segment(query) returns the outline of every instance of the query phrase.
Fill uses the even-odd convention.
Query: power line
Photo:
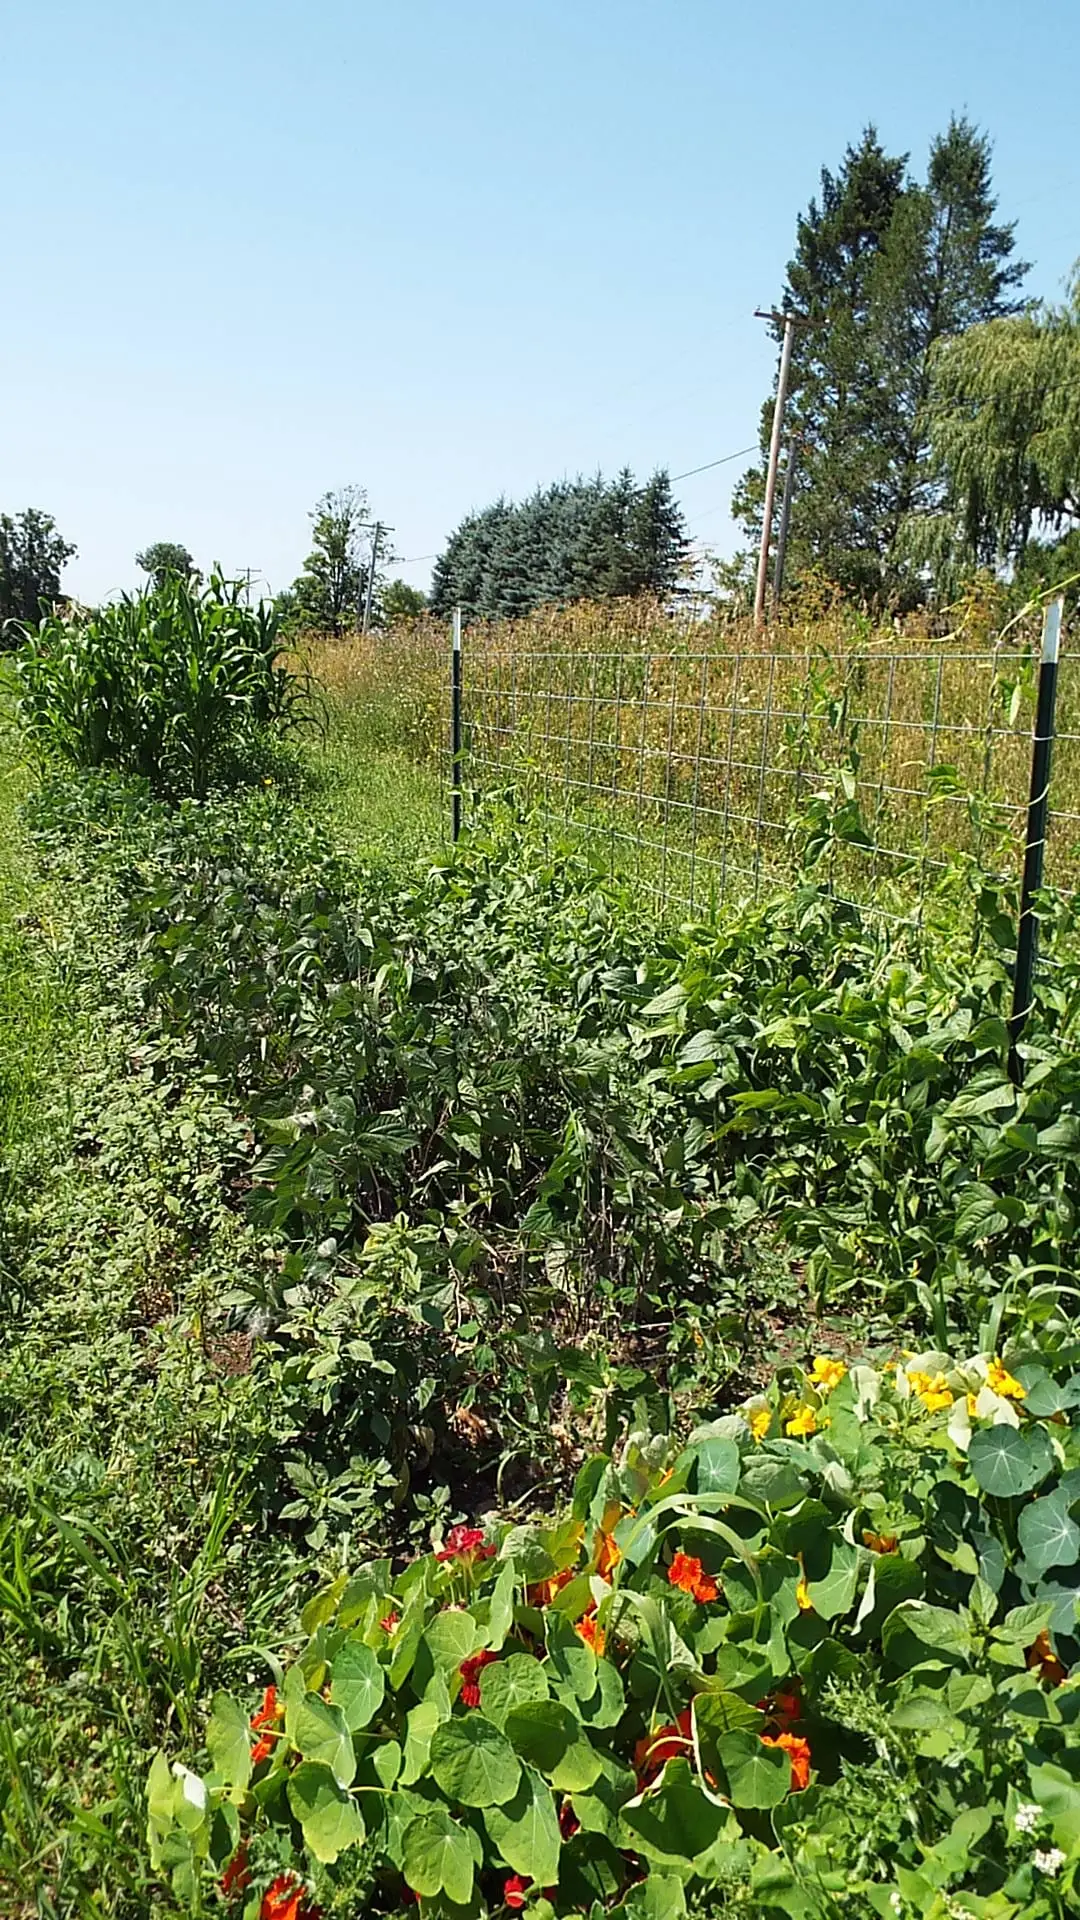
[[[678,481],[715,468],[747,455],[758,450],[755,444],[693,469],[669,477],[673,485]]]

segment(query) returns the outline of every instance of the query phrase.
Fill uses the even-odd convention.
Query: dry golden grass
[[[844,856],[845,882],[864,890],[902,876],[908,892],[956,853],[1009,869],[1027,795],[1039,612],[1001,627],[993,601],[973,597],[946,620],[878,623],[843,606],[806,602],[758,633],[748,621],[673,616],[649,600],[548,609],[515,623],[478,623],[466,629],[464,648],[466,784],[470,791],[521,788],[549,814],[600,835],[622,865],[628,852],[652,886],[683,899],[709,890],[745,894],[786,867],[790,820],[826,789],[842,804],[846,782],[877,850]],[[401,748],[420,760],[444,761],[449,749],[449,636],[446,624],[426,618],[388,631],[313,643],[309,664],[331,699],[347,707],[371,745]],[[1080,686],[1066,648],[1061,683],[1053,802],[1058,811],[1047,878],[1073,885],[1080,866],[1074,845],[1080,820]]]

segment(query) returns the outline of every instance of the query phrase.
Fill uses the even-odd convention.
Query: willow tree
[[[943,341],[936,350],[927,416],[934,468],[944,479],[952,512],[941,515],[937,538],[943,547],[950,543],[961,561],[993,565],[1018,564],[1036,530],[1063,537],[1080,524],[1080,267],[1078,263],[1065,305],[1033,307],[1021,315],[995,320]]]

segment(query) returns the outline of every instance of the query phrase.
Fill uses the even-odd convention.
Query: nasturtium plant
[[[316,1595],[304,1611],[307,1640],[256,1708],[219,1693],[207,1722],[207,1771],[158,1755],[151,1770],[148,1830],[152,1861],[183,1902],[212,1887],[245,1920],[336,1911],[362,1860],[373,1911],[473,1917],[521,1909],[538,1920],[704,1914],[738,1885],[742,1911],[829,1920],[837,1912],[1030,1919],[1073,1911],[1080,1882],[1080,1441],[1070,1421],[1072,1392],[1043,1361],[1036,1376],[987,1354],[958,1363],[935,1351],[880,1370],[829,1358],[677,1442],[636,1436],[580,1469],[570,1510],[554,1523],[455,1527],[438,1550],[398,1567],[382,1559]]]

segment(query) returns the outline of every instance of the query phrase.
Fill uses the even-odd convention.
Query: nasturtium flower
[[[551,1604],[555,1596],[573,1577],[573,1568],[566,1567],[548,1578],[529,1585],[526,1591],[526,1600],[529,1605],[541,1608]]]
[[[584,1643],[591,1648],[598,1657],[604,1653],[606,1642],[606,1634],[604,1629],[598,1622],[595,1611],[585,1615],[575,1623],[575,1630]]]
[[[978,1418],[978,1411],[977,1407],[978,1395],[969,1391],[966,1397],[967,1411],[970,1419]]]
[[[220,1880],[220,1889],[223,1896],[229,1898],[246,1890],[251,1883],[251,1875],[248,1863],[248,1849],[246,1841],[242,1841],[225,1868]]]
[[[497,1660],[497,1655],[492,1651],[485,1649],[472,1656],[467,1658],[460,1664],[459,1671],[463,1682],[459,1698],[467,1708],[477,1708],[482,1703],[478,1677],[481,1670],[487,1665]]]
[[[817,1417],[814,1409],[808,1406],[800,1406],[796,1411],[785,1423],[785,1431],[790,1436],[808,1436],[814,1434],[817,1430]]]
[[[435,1554],[436,1561],[443,1562],[461,1560],[471,1563],[475,1560],[491,1557],[495,1554],[495,1546],[484,1543],[484,1532],[482,1528],[470,1528],[458,1524],[449,1531],[444,1548]]]
[[[909,1383],[927,1411],[932,1412],[943,1410],[953,1404],[954,1396],[943,1373],[939,1371],[933,1375],[919,1369],[913,1369],[908,1372]]]
[[[787,1732],[783,1732],[776,1736],[760,1735],[761,1744],[780,1749],[787,1753],[791,1764],[791,1791],[803,1791],[809,1784],[811,1760],[810,1746],[806,1739]]]
[[[806,1611],[813,1610],[813,1601],[810,1594],[808,1583],[805,1576],[801,1576],[797,1582],[796,1593],[797,1604],[800,1609]]]
[[[607,1579],[614,1568],[622,1558],[621,1550],[610,1531],[603,1529],[597,1531],[594,1548],[595,1570],[599,1577]]]
[[[815,1357],[809,1377],[811,1383],[821,1392],[827,1394],[833,1391],[845,1377],[847,1370],[846,1363],[827,1355],[819,1355]]]
[[[251,1757],[253,1766],[257,1766],[271,1755],[274,1745],[274,1734],[268,1731],[283,1714],[283,1708],[278,1705],[276,1687],[270,1684],[264,1691],[263,1704],[250,1719],[251,1729],[261,1735],[253,1747]]]
[[[865,1545],[873,1552],[877,1554],[894,1554],[897,1550],[898,1543],[896,1535],[890,1534],[879,1534],[872,1531],[864,1530],[862,1537]]]
[[[994,1358],[987,1364],[987,1385],[1001,1397],[1019,1400],[1026,1397],[1026,1390],[1004,1366],[1000,1360]]]
[[[666,1724],[638,1741],[634,1749],[633,1765],[639,1786],[643,1788],[651,1784],[662,1770],[668,1759],[687,1755],[692,1749],[692,1710],[689,1706],[679,1714],[676,1722]]]
[[[745,1415],[753,1440],[757,1443],[761,1442],[767,1435],[772,1421],[772,1409],[766,1406],[749,1411]]]
[[[321,1910],[308,1901],[304,1885],[291,1874],[286,1873],[276,1877],[264,1894],[259,1909],[258,1920],[320,1920]]]
[[[1067,1670],[1055,1653],[1047,1629],[1039,1633],[1026,1656],[1026,1663],[1029,1670],[1037,1670],[1041,1678],[1052,1686],[1061,1685],[1068,1676]]]
[[[506,1906],[514,1910],[519,1910],[525,1906],[531,1881],[517,1874],[512,1874],[505,1880],[503,1891],[503,1899]]]
[[[705,1603],[716,1599],[718,1592],[716,1581],[705,1571],[699,1558],[677,1551],[668,1570],[669,1583],[690,1594],[700,1602]]]

